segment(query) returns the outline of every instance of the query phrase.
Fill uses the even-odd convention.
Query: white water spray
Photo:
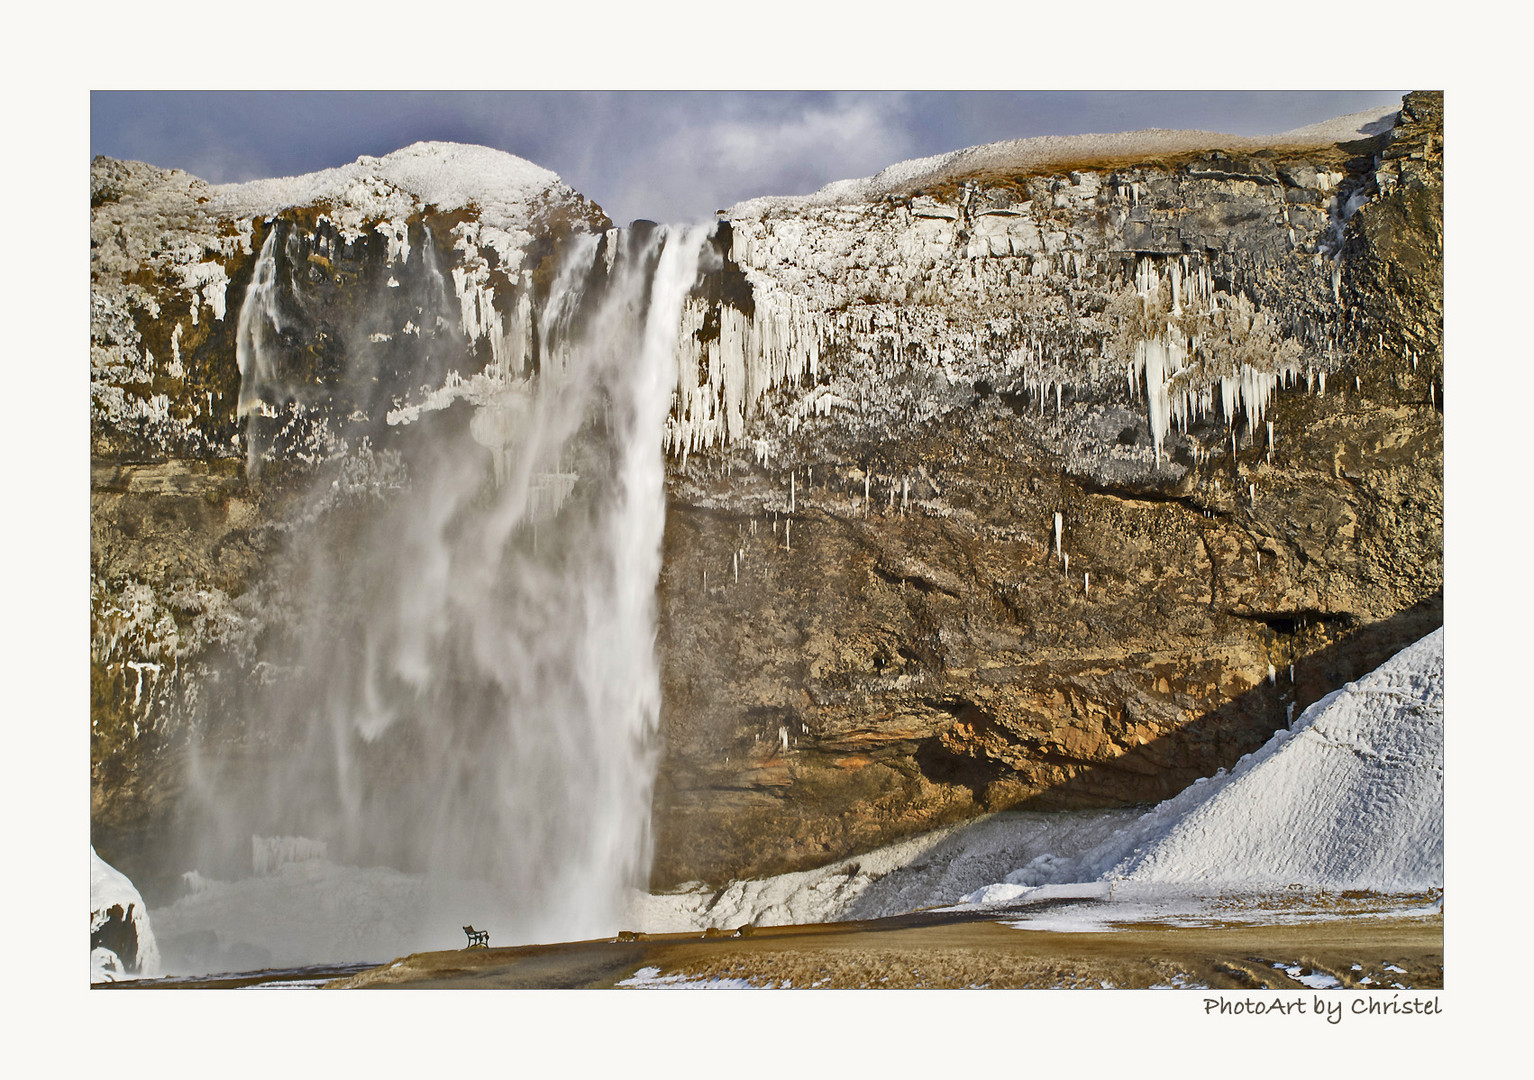
[[[470,423],[426,423],[400,442],[408,481],[393,499],[322,518],[295,534],[280,584],[297,610],[291,626],[269,636],[259,660],[277,681],[246,699],[252,744],[235,755],[204,745],[191,776],[203,823],[192,856],[198,868],[225,878],[254,849],[270,872],[273,836],[359,874],[404,873],[414,884],[391,895],[370,895],[368,911],[320,912],[295,897],[290,912],[267,905],[262,917],[305,926],[326,919],[388,927],[387,953],[304,955],[297,959],[380,959],[415,949],[454,947],[465,922],[491,929],[496,944],[577,939],[615,932],[629,890],[644,886],[651,857],[649,825],[660,701],[655,602],[665,510],[662,436],[676,376],[681,305],[697,279],[707,229],[654,230],[644,237],[613,233],[571,241],[540,325],[541,374],[523,380],[496,365],[494,392],[476,397]],[[262,347],[272,331],[272,280],[258,271],[240,316],[241,373],[266,378]]]

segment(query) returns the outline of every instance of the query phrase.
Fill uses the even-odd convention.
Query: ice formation
[[[781,384],[796,385],[818,377],[822,331],[821,322],[809,316],[800,302],[765,294],[756,296],[754,310],[749,317],[730,305],[720,306],[718,336],[705,343],[699,340],[709,309],[701,300],[688,303],[683,309],[674,403],[665,426],[665,443],[670,454],[680,457],[708,448],[737,443],[745,437],[747,422],[761,410],[764,396]],[[801,414],[825,415],[832,408],[846,405],[846,400],[825,392],[805,398]]]
[[[100,858],[92,845],[91,852],[91,982],[117,981],[133,977],[152,977],[159,974],[160,962],[159,950],[143,900],[127,877]]]
[[[1190,273],[1187,256],[1169,261],[1163,269],[1148,255],[1139,261],[1134,284],[1141,306],[1131,368],[1133,378],[1143,375],[1148,416],[1158,465],[1165,441],[1174,428],[1186,432],[1190,423],[1214,412],[1214,388],[1218,385],[1221,414],[1230,427],[1234,454],[1238,413],[1243,414],[1252,430],[1263,424],[1271,397],[1281,384],[1290,386],[1299,375],[1298,346],[1281,344],[1278,332],[1244,295],[1233,297],[1215,290],[1206,267]],[[1273,432],[1268,428],[1270,451]]]

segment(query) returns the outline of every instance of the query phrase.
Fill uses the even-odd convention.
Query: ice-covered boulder
[[[91,852],[91,979],[92,983],[116,981],[132,977],[151,977],[159,974],[160,961],[158,949],[142,897],[127,877],[100,858],[92,845]]]

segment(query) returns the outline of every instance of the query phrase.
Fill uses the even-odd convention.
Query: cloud
[[[623,156],[605,161],[594,184],[607,192],[605,206],[616,221],[638,215],[664,220],[708,219],[714,210],[755,195],[804,193],[842,177],[867,175],[909,154],[913,146],[903,94],[820,94],[768,94],[682,95],[652,116],[647,137],[630,137]]]

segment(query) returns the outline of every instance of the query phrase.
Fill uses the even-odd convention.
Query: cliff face
[[[776,317],[790,340],[814,342],[813,374],[742,393],[742,441],[674,470],[662,591],[667,750],[657,801],[659,883],[802,868],[949,821],[1007,807],[1064,808],[1155,802],[1251,751],[1302,708],[1442,622],[1441,95],[1411,95],[1394,128],[1321,147],[1132,154],[1116,160],[929,162],[918,181],[870,182],[804,200],[758,200],[731,213],[732,255],[752,289],[755,325]]]
[[[1442,622],[1442,95],[1413,94],[1392,125],[1303,134],[1281,145],[1185,133],[983,148],[904,166],[803,199],[755,200],[730,212],[687,307],[667,430],[669,505],[660,589],[663,746],[654,808],[656,885],[802,868],[988,810],[1112,805],[1156,801],[1254,749],[1289,716]],[[92,165],[93,840],[118,865],[175,817],[187,733],[251,741],[220,718],[275,676],[261,660],[301,587],[278,571],[291,529],[318,521],[341,542],[412,473],[411,433],[433,423],[465,423],[499,381],[540,371],[539,330],[561,246],[608,225],[597,209],[527,162],[466,158],[438,147],[360,162],[317,178],[215,189],[182,174],[101,159]]]

